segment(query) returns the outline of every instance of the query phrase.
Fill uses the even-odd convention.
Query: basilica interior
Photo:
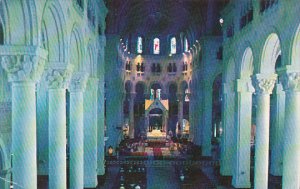
[[[267,189],[300,189],[300,16],[300,5],[298,0],[63,0],[0,0],[0,189],[170,189],[221,189],[244,188]]]

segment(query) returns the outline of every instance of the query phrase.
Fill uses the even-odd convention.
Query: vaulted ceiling
[[[198,36],[208,32],[215,33],[220,33],[220,29],[218,26],[219,11],[224,5],[223,0],[105,0],[106,6],[108,7],[109,11],[106,22],[107,24],[106,34],[119,34],[124,36],[131,34],[154,35],[160,35],[177,34],[181,32],[192,31]],[[213,24],[208,22],[215,22]]]

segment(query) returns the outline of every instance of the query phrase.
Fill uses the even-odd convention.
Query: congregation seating
[[[135,189],[140,187],[141,188],[147,188],[147,183],[146,167],[142,165],[135,166],[131,165],[127,165],[129,166],[124,166],[120,167],[119,172],[119,186],[127,189]]]

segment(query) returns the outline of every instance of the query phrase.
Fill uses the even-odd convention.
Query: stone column
[[[276,91],[275,97],[274,116],[273,127],[271,130],[273,134],[272,140],[273,140],[271,144],[272,144],[271,148],[270,173],[275,176],[282,176],[282,171],[283,151],[283,143],[284,143],[283,139],[284,135],[283,136],[284,131],[285,119],[284,121],[285,111],[285,93],[283,90],[282,84],[276,84],[276,88],[275,93]]]
[[[235,111],[235,103],[234,84],[233,82],[231,83],[224,83],[223,86],[222,112],[222,130],[221,145],[221,149],[220,174],[224,176],[232,176],[233,172],[233,166],[234,146],[234,142],[235,130],[234,126],[235,122],[234,123]]]
[[[84,188],[96,188],[97,184],[97,104],[98,78],[89,78],[87,83],[87,87],[84,94]]]
[[[43,76],[38,84],[37,82],[36,89],[36,94],[37,98],[36,103],[37,109],[36,107],[37,115],[37,159],[38,157],[37,162],[38,162],[37,167],[38,168],[37,173],[39,176],[44,175],[48,175],[49,173],[49,132],[49,104],[48,91],[48,87],[45,76],[44,78]],[[51,64],[49,61],[47,64]]]
[[[106,102],[106,130],[108,138],[106,145],[107,149],[110,145],[116,153],[116,148],[119,144],[122,134],[122,129],[123,122],[122,118],[123,112],[123,96],[124,84],[122,75],[124,74],[124,70],[119,68],[122,66],[122,61],[119,57],[118,51],[116,49],[120,41],[120,36],[116,35],[105,35],[107,40],[105,51],[105,76],[106,88],[105,92],[107,101]]]
[[[270,95],[272,92],[274,85],[276,81],[276,74],[269,75],[257,74],[254,76],[253,81],[255,87],[257,98],[256,126],[255,147],[255,157],[254,180],[254,188],[268,188],[268,178],[269,156],[269,128],[270,120],[269,122],[270,114]]]
[[[230,167],[234,168],[233,169],[233,174],[232,185],[236,188],[251,188],[250,177],[250,145],[251,135],[252,113],[252,94],[254,90],[249,77],[249,80],[238,79],[236,85],[236,101],[231,105],[236,107],[236,111],[233,112],[232,116],[234,116],[235,120],[233,124],[235,128],[232,128],[233,132],[232,133],[234,137],[231,137],[234,141],[231,142],[231,146],[228,146],[228,148],[234,148],[234,156],[233,161],[229,162],[234,165]]]
[[[299,180],[300,174],[300,115],[300,72],[295,73],[287,73],[284,79],[284,87],[286,92],[285,109],[285,115],[284,138],[284,142],[283,163],[283,172],[282,183],[283,189],[300,188],[300,184]]]
[[[183,104],[184,96],[183,94],[179,94],[177,95],[178,101],[178,124],[180,124],[180,130],[178,130],[179,134],[182,134],[183,122]]]
[[[135,126],[134,121],[134,107],[135,95],[136,95],[135,93],[131,93],[130,96],[129,112],[130,117],[129,132],[129,136],[132,140],[134,137],[134,132],[135,134],[134,130]]]
[[[105,158],[104,160],[105,154],[105,143],[104,139],[105,135],[105,119],[104,115],[105,105],[105,99],[104,82],[103,75],[99,80],[99,90],[100,88],[98,95],[99,93],[98,102],[99,105],[98,110],[98,132],[97,130],[98,136],[98,149],[97,154],[98,152],[97,160],[98,158],[98,167],[97,171],[98,175],[104,175],[105,173]]]
[[[145,123],[143,131],[146,132],[146,135],[148,131],[149,133],[149,113],[146,114],[145,112]]]
[[[105,159],[104,161],[105,153],[105,143],[104,139],[105,135],[105,119],[104,115],[105,109],[105,89],[104,85],[105,79],[105,65],[104,56],[105,52],[104,51],[106,43],[106,39],[105,36],[99,36],[99,46],[98,63],[98,67],[97,65],[98,71],[99,82],[98,89],[99,89],[98,96],[98,118],[97,139],[98,137],[97,146],[98,146],[97,153],[97,172],[98,176],[104,175],[105,173]]]
[[[14,188],[19,189],[19,188],[26,189],[37,189],[37,154],[36,145],[37,147],[36,138],[36,93],[35,95],[36,82],[40,79],[44,69],[45,61],[47,54],[45,51],[36,47],[28,46],[24,47],[14,46],[3,46],[0,48],[1,64],[8,74],[9,81],[12,82],[12,154],[14,154],[12,172],[15,185]]]
[[[83,73],[77,73],[72,76],[70,88],[70,189],[82,189],[84,186],[84,139],[83,141],[84,135],[84,127],[83,129],[84,122],[83,109],[84,111],[83,102],[83,93],[85,89],[87,80],[87,76]]]
[[[165,133],[168,134],[168,112],[166,111],[163,116],[163,132],[167,132]]]
[[[211,146],[212,128],[212,88],[212,84],[211,84],[207,83],[209,84],[204,84],[204,99],[203,104],[204,102],[204,108],[203,113],[204,115],[203,126],[202,151],[202,155],[205,156],[211,156]]]
[[[49,188],[58,189],[67,189],[67,175],[66,168],[67,170],[66,151],[66,94],[66,88],[71,76],[71,69],[65,67],[62,65],[60,66],[54,66],[47,71],[46,80],[48,84],[49,106],[49,125],[48,129],[49,133],[49,169]]]
[[[202,97],[199,90],[195,94],[194,111],[194,132],[194,144],[198,145],[196,146],[201,146],[202,144]]]
[[[190,93],[189,110],[189,121],[190,125],[189,132],[189,141],[192,141],[193,143],[194,135],[194,115],[195,117],[194,113],[195,115],[194,108],[194,93],[192,92]]]

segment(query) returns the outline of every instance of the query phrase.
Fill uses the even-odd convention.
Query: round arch
[[[49,61],[58,62],[66,62],[66,54],[65,31],[64,27],[66,24],[64,15],[61,7],[59,3],[60,2],[47,1],[46,5],[45,5],[41,22],[41,40],[43,47],[47,49],[48,51],[48,55]]]
[[[260,65],[259,69],[260,73],[271,74],[276,72],[275,67],[276,61],[278,57],[281,53],[280,41],[278,36],[276,33],[273,33],[269,34],[264,44],[261,57]]]
[[[85,64],[82,66],[84,66],[84,70],[86,70],[88,72],[91,77],[96,77],[97,75],[97,67],[96,62],[97,62],[95,57],[96,57],[93,46],[91,42],[89,42],[89,44],[87,48],[86,55],[85,53],[86,60]]]
[[[4,44],[9,43],[10,39],[10,34],[9,30],[10,26],[10,23],[8,19],[8,9],[7,5],[6,0],[2,1],[0,1],[0,5],[2,12],[0,15],[0,24],[2,24],[3,34],[3,42]]]
[[[125,88],[126,93],[131,93],[133,86],[132,82],[129,80],[127,80],[124,85],[124,90]]]
[[[299,24],[297,29],[294,35],[291,49],[291,66],[296,68],[299,72],[300,68],[300,58],[299,53],[300,55],[300,24]]]
[[[80,29],[75,23],[71,33],[69,51],[70,63],[74,65],[74,71],[83,71],[84,67],[83,68],[82,54],[83,56],[82,41],[82,37],[80,34]]]
[[[183,81],[180,83],[180,87],[178,93],[183,94],[185,94],[185,90],[189,88],[187,81]]]
[[[3,0],[3,5],[2,3],[3,8],[5,23],[6,43],[16,45],[36,45],[39,43],[38,34],[38,24],[37,20],[36,1],[19,1]],[[19,32],[13,32],[17,30]],[[9,20],[12,18],[14,20]]]
[[[252,75],[254,70],[253,59],[253,53],[251,48],[249,47],[247,47],[244,52],[242,58],[240,69],[239,77],[245,79],[250,79],[250,78]]]
[[[178,88],[177,90],[178,87],[176,82],[174,81],[169,81],[166,85],[165,87],[166,91],[167,94],[170,95],[170,88],[172,87],[173,90],[171,90],[177,92]]]
[[[150,81],[149,88],[150,89],[153,87],[155,87],[155,89],[159,88],[163,91],[161,92],[165,92],[164,88],[162,83],[158,81],[152,81],[151,83]]]

